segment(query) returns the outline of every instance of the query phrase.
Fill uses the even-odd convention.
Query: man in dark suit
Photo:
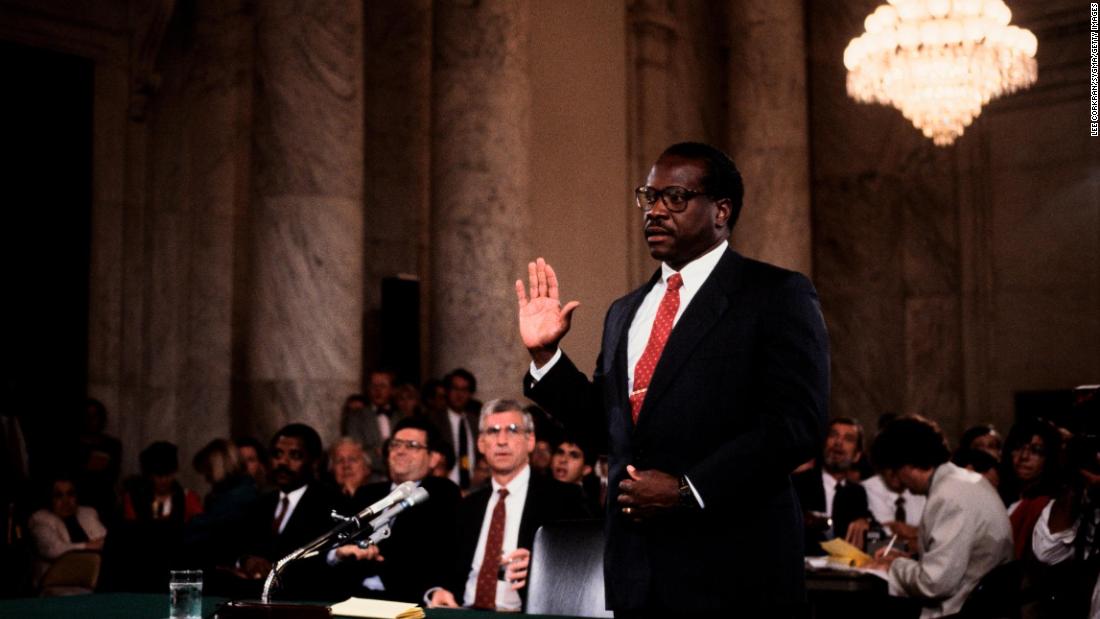
[[[341,422],[341,434],[359,440],[370,457],[373,468],[372,481],[382,481],[386,480],[386,463],[381,453],[382,444],[392,435],[392,428],[404,417],[403,413],[392,406],[392,385],[394,377],[390,371],[374,370],[368,374],[368,386],[366,402],[358,393],[348,397],[343,408]]]
[[[380,543],[364,549],[353,544],[337,548],[328,559],[330,564],[338,564],[335,578],[343,582],[341,598],[351,595],[418,603],[425,590],[445,580],[454,561],[455,543],[455,524],[460,495],[458,487],[448,479],[429,476],[431,458],[428,450],[440,440],[434,426],[421,418],[406,418],[397,424],[393,436],[384,449],[389,465],[390,481],[371,484],[363,489],[358,511],[384,498],[399,484],[412,480],[429,492],[428,500],[401,513],[391,524],[391,535]]]
[[[471,606],[476,608],[517,611],[523,608],[530,552],[537,529],[545,523],[586,517],[579,488],[533,474],[528,461],[535,445],[533,419],[516,400],[499,399],[485,403],[479,418],[477,447],[491,468],[491,483],[466,497],[460,505],[458,517],[458,548],[452,569],[446,581],[428,591],[425,597],[431,607]]]
[[[644,231],[651,255],[663,263],[647,284],[615,302],[606,315],[600,356],[591,383],[559,349],[577,302],[560,305],[558,277],[541,258],[529,265],[530,297],[521,281],[516,281],[521,336],[534,361],[525,382],[525,393],[574,430],[608,439],[610,464],[605,572],[607,604],[619,614],[736,610],[747,616],[785,616],[805,611],[801,516],[788,474],[814,455],[821,443],[828,396],[828,342],[815,291],[805,276],[740,256],[727,248],[727,239],[740,211],[743,191],[740,175],[727,155],[707,145],[686,142],[667,148],[652,168],[645,185],[636,189],[636,201],[644,216]]]
[[[477,385],[475,375],[463,368],[456,368],[446,375],[443,380],[446,396],[446,409],[429,415],[429,419],[436,427],[443,440],[451,446],[455,455],[455,463],[448,473],[448,478],[459,486],[464,493],[471,489],[473,476],[477,466],[475,447],[479,409],[473,397],[476,393]]]
[[[863,428],[857,420],[845,417],[838,417],[830,420],[821,457],[810,469],[791,476],[804,514],[806,555],[825,555],[819,543],[833,537],[844,539],[860,548],[864,547],[864,534],[868,529],[870,522],[867,493],[853,475],[863,455]]]
[[[275,562],[334,527],[330,516],[332,497],[316,479],[316,467],[322,452],[322,441],[314,428],[296,422],[280,429],[273,438],[270,446],[271,478],[278,489],[258,498],[250,510],[243,533],[246,554],[238,561],[240,577],[254,584],[243,589],[249,594],[258,594],[259,586]],[[317,565],[305,561],[289,566],[283,574],[283,587],[277,593],[282,597],[293,597],[298,593],[309,595],[316,583]]]

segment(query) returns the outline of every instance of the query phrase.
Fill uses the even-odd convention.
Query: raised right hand
[[[554,269],[541,258],[528,264],[530,299],[526,293],[522,280],[516,280],[515,285],[518,301],[520,336],[537,366],[543,365],[551,359],[556,351],[559,343],[570,328],[572,312],[581,304],[576,301],[571,301],[562,307],[560,302],[558,281]]]

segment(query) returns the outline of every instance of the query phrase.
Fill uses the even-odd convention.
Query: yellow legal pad
[[[421,607],[405,603],[352,597],[331,607],[332,614],[336,616],[357,617],[379,619],[421,619],[425,617],[425,613]]]
[[[820,543],[821,547],[828,553],[830,562],[852,567],[863,567],[872,561],[872,557],[853,545],[842,539],[835,539]]]

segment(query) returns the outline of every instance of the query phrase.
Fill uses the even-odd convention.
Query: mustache
[[[644,229],[645,234],[664,233],[669,234],[672,232],[668,228],[654,221],[647,219]]]

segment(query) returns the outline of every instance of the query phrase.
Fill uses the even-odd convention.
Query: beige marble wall
[[[808,116],[805,65],[806,52],[803,4],[801,0],[759,0],[730,3],[729,151],[742,174],[746,186],[745,207],[733,233],[733,245],[743,254],[807,274],[812,273],[810,217]]]
[[[538,0],[532,3],[531,28],[532,147],[530,204],[533,231],[526,257],[544,256],[555,268],[562,283],[562,295],[583,304],[574,314],[571,333],[562,345],[580,368],[591,373],[598,353],[605,313],[611,302],[632,288],[634,279],[628,271],[628,236],[641,237],[640,214],[633,205],[631,190],[635,182],[626,169],[626,75],[624,5],[617,3],[580,0]],[[513,376],[516,381],[526,367],[522,365]],[[526,278],[522,270],[512,277]]]
[[[531,90],[528,71],[530,26],[528,5],[507,0],[493,0],[479,3],[439,2],[434,7],[434,47],[432,85],[432,111],[431,334],[434,372],[439,374],[462,364],[479,378],[479,395],[484,398],[518,395],[525,353],[517,344],[513,281],[526,263],[530,221],[529,184]]]
[[[380,364],[380,333],[381,283],[383,278],[403,274],[413,275],[421,281],[421,323],[427,324],[431,281],[429,265],[431,74],[432,40],[432,1],[417,0],[397,3],[371,2],[365,4],[364,26],[365,118],[365,168],[364,181],[365,241],[364,304],[365,308],[364,365],[368,370]],[[421,375],[427,377],[429,355],[427,329],[422,329],[421,341],[411,343],[421,349]]]
[[[261,2],[256,3],[256,69],[253,114],[251,201],[245,224],[248,231],[244,270],[235,299],[244,308],[234,327],[240,331],[234,379],[234,427],[265,438],[286,422],[299,421],[313,425],[327,441],[337,435],[342,399],[360,386],[363,291],[363,75],[362,4],[348,0],[303,3]]]

